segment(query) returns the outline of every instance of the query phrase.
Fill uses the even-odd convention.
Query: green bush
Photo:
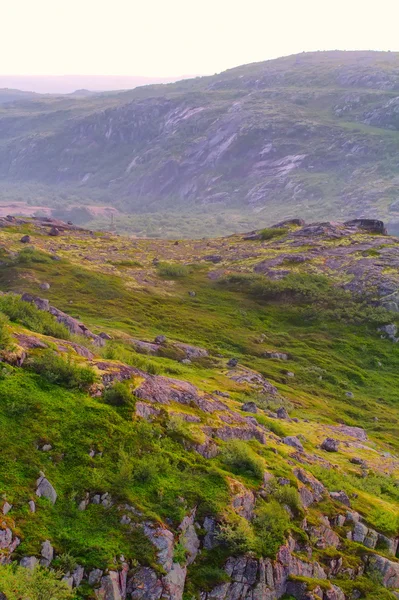
[[[33,248],[27,247],[20,251],[16,259],[17,264],[20,264],[26,266],[30,266],[36,263],[49,264],[52,262],[51,257],[47,254],[39,250]]]
[[[51,383],[61,385],[73,389],[87,390],[94,382],[96,378],[94,370],[87,366],[81,366],[73,363],[69,356],[66,360],[49,350],[43,352],[38,356],[29,361],[28,365],[35,373],[39,374]]]
[[[0,313],[0,349],[4,350],[5,349],[9,347],[11,343],[11,338],[7,325],[8,321],[7,317],[3,314]]]
[[[263,466],[262,462],[248,446],[246,443],[240,440],[232,440],[226,443],[222,451],[222,461],[226,467],[236,474],[248,475],[257,479],[261,479],[263,475]]]
[[[116,382],[113,386],[108,388],[104,391],[103,398],[104,402],[110,405],[115,406],[129,406],[134,404],[133,396],[129,388],[129,385],[125,382]]]
[[[182,278],[186,277],[189,273],[189,269],[186,265],[174,263],[160,262],[157,266],[157,270],[159,275],[165,278],[173,279],[178,278]]]
[[[256,547],[256,542],[254,532],[250,524],[246,519],[231,511],[225,514],[224,520],[221,524],[217,537],[220,543],[228,548],[229,552],[235,555],[253,551]]]
[[[71,339],[70,331],[62,324],[57,322],[55,318],[48,312],[39,310],[35,305],[28,302],[23,301],[19,295],[5,295],[0,297],[0,311],[7,315],[11,321],[16,322],[35,332],[62,339]]]
[[[8,600],[69,600],[74,598],[74,594],[64,581],[60,581],[60,574],[41,567],[37,567],[33,570],[27,569],[23,567],[12,565],[0,566],[0,589]]]
[[[263,503],[258,509],[254,521],[254,526],[257,542],[257,551],[260,556],[264,557],[275,558],[278,548],[285,542],[285,535],[290,526],[290,522],[289,517],[286,511],[276,500],[271,500],[269,503]]]
[[[296,516],[300,515],[303,511],[301,502],[298,490],[291,486],[287,485],[283,485],[278,487],[274,494],[274,496],[279,503],[283,505],[287,505],[291,509]]]
[[[280,237],[286,234],[287,234],[288,230],[285,228],[279,228],[275,227],[277,228],[266,228],[260,231],[259,235],[262,240],[265,241],[278,237]]]

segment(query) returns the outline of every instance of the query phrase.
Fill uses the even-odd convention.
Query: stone
[[[334,500],[343,504],[346,506],[350,507],[350,501],[348,495],[343,491],[340,491],[336,492],[330,492],[330,497]]]
[[[83,579],[84,575],[84,568],[78,564],[72,574],[73,582],[73,583],[75,587],[79,587]]]
[[[345,393],[346,397],[351,398],[355,397],[354,396],[354,394],[352,392],[348,391],[346,392]]]
[[[167,573],[171,570],[173,564],[174,546],[174,536],[168,529],[156,526],[146,521],[143,526],[143,531],[146,536],[157,549],[157,561]]]
[[[58,228],[54,226],[49,230],[49,235],[52,236],[59,236],[60,234],[60,232]]]
[[[164,335],[159,335],[154,339],[154,343],[159,345],[162,344],[166,343],[166,336]]]
[[[40,564],[43,566],[48,567],[51,563],[54,557],[54,550],[49,540],[46,540],[46,541],[42,543],[41,552],[42,559],[40,560]]]
[[[234,358],[232,358],[227,362],[227,366],[232,368],[236,367],[238,363],[238,359]]]
[[[355,542],[363,544],[368,532],[368,528],[363,524],[359,521],[357,523],[356,521],[352,534],[352,540]]]
[[[189,291],[188,294],[190,297],[196,297],[196,292],[194,291]]]
[[[93,587],[99,583],[100,583],[103,573],[103,571],[99,569],[94,569],[89,573],[88,578],[88,584]]]
[[[298,437],[294,436],[287,436],[282,439],[283,443],[294,448],[300,452],[304,452],[304,449],[302,444]]]
[[[6,501],[3,506],[2,509],[2,511],[3,515],[7,515],[10,510],[12,509],[12,505],[10,504]]]
[[[46,444],[42,446],[41,450],[45,452],[47,452],[51,450],[52,448],[51,444]]]
[[[40,284],[40,289],[44,290],[46,291],[50,289],[50,284],[46,282],[44,282]]]
[[[363,428],[359,427],[350,426],[344,425],[337,426],[333,426],[330,428],[340,433],[356,439],[360,441],[368,441],[367,434]]]
[[[127,585],[127,596],[133,600],[160,600],[163,590],[163,586],[162,582],[153,569],[149,567],[139,567],[134,573]]]
[[[276,414],[277,418],[286,420],[289,419],[289,416],[287,411],[285,407],[279,407],[276,412]]]
[[[105,332],[100,332],[99,335],[99,337],[105,340],[112,340],[112,336],[108,334]]]
[[[52,504],[55,504],[57,498],[57,494],[54,488],[51,484],[46,477],[42,476],[37,480],[37,484],[36,495],[39,497],[44,497],[48,499]]]
[[[333,438],[328,437],[324,440],[321,445],[321,449],[322,449],[328,452],[338,452],[339,448],[339,441]]]
[[[212,517],[205,517],[203,524],[203,528],[206,532],[204,538],[203,545],[206,550],[210,550],[214,548],[217,544],[216,537],[216,520]]]
[[[115,571],[110,571],[108,575],[103,576],[101,579],[101,585],[100,589],[96,590],[96,597],[100,600],[122,600],[120,585],[119,573]]]
[[[34,304],[35,304],[38,309],[44,311],[49,311],[50,307],[49,301],[46,299],[41,298],[27,293],[23,293],[21,297],[21,300]]]
[[[26,244],[26,243],[30,243],[31,241],[31,239],[29,235],[25,235],[21,237],[20,242]]]
[[[230,489],[232,493],[232,497],[231,504],[235,512],[247,520],[251,520],[253,517],[256,499],[254,493],[250,490],[247,489],[244,485],[237,481],[233,480],[230,483]]]
[[[183,520],[179,527],[181,534],[179,540],[183,546],[186,552],[187,561],[187,565],[192,564],[195,560],[199,551],[200,545],[200,541],[196,532],[194,521],[196,513],[196,509],[193,509]]]
[[[20,562],[21,566],[26,568],[32,570],[37,566],[38,562],[39,562],[37,558],[33,556],[25,557],[23,557]]]
[[[289,358],[288,354],[284,353],[277,352],[273,351],[266,351],[263,356],[266,358],[281,360],[287,361]]]
[[[368,558],[366,569],[366,573],[372,573],[376,571],[379,573],[383,586],[389,589],[399,588],[399,563],[391,561],[384,557],[377,555],[373,555]]]
[[[174,563],[172,567],[168,573],[162,579],[163,586],[164,588],[162,597],[166,600],[182,600],[183,596],[184,589],[187,570],[187,566],[182,566],[178,563]]]
[[[31,513],[35,513],[36,511],[36,506],[34,501],[32,500],[28,502],[29,508]]]
[[[258,409],[255,403],[253,402],[247,402],[242,405],[242,410],[245,412],[255,413],[255,415],[258,411]]]

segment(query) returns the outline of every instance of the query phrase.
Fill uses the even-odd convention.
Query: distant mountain
[[[394,224],[399,218],[399,53],[334,51],[302,54],[239,67],[214,76],[197,78],[164,85],[150,85],[125,92],[92,96],[42,97],[0,108],[0,176],[3,186],[35,183],[55,191],[49,197],[64,192],[68,203],[71,196],[89,201],[105,202],[129,212],[189,211],[236,210],[243,214],[259,214],[264,222],[300,214],[308,218],[333,218],[364,215],[380,217]]]
[[[0,104],[2,104],[21,100],[32,99],[37,95],[33,92],[22,91],[17,89],[0,88]]]
[[[0,87],[10,87],[42,94],[46,93],[59,94],[68,94],[83,89],[93,91],[106,91],[130,89],[140,86],[152,84],[173,82],[183,77],[164,77],[122,76],[78,75],[43,76],[7,75],[0,75]]]

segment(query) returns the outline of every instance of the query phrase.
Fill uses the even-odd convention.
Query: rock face
[[[303,446],[300,440],[295,436],[285,436],[282,441],[287,445],[288,445],[294,448],[300,452],[303,452],[304,450]]]
[[[366,571],[370,573],[377,571],[380,575],[384,587],[391,589],[399,588],[399,563],[391,561],[384,557],[378,555],[374,555],[369,557],[367,562]]]

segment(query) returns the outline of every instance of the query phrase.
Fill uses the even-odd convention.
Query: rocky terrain
[[[141,233],[151,231],[152,235],[189,236],[235,231],[243,226],[241,219],[251,228],[261,221],[265,226],[300,213],[309,220],[344,219],[369,215],[386,220],[392,231],[396,231],[398,219],[398,127],[399,53],[341,51],[302,54],[236,68],[214,76],[186,80],[172,84],[147,86],[126,92],[85,97],[65,96],[15,100],[0,106],[0,178],[4,199],[29,199],[32,204],[59,207],[104,203],[111,204],[123,212],[142,215],[130,220],[123,216],[114,222],[120,230]],[[96,219],[95,226],[109,226],[109,219]]]
[[[0,218],[0,360],[0,423],[2,443],[0,478],[0,599],[193,600],[349,600],[361,598],[390,600],[399,597],[399,525],[398,366],[399,245],[381,221],[357,220],[308,224],[297,218],[270,228],[213,240],[134,240],[107,233],[97,233],[53,219]]]

